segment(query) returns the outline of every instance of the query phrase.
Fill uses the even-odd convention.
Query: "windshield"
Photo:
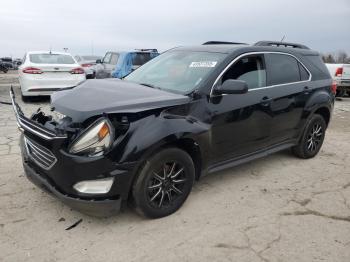
[[[75,64],[75,62],[72,56],[68,55],[60,54],[30,54],[29,56],[30,62],[40,64]]]
[[[209,74],[219,63],[225,56],[225,54],[219,53],[184,51],[178,51],[174,50],[165,53],[157,57],[140,67],[125,78],[126,80],[175,92],[180,93],[187,93],[198,87]]]

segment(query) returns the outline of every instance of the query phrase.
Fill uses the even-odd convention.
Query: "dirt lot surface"
[[[112,218],[100,219],[89,217],[72,210],[54,198],[38,189],[27,180],[23,172],[18,144],[19,131],[17,129],[11,106],[0,104],[0,261],[85,261],[250,261],[289,261],[308,262],[315,261],[350,262],[350,97],[336,102],[334,114],[322,150],[316,158],[309,160],[300,160],[291,155],[288,151],[275,154],[250,163],[205,177],[195,184],[193,191],[183,207],[175,214],[162,219],[150,220],[142,218],[129,209]],[[8,85],[14,83],[18,94],[19,91],[15,73],[0,74],[0,101],[8,100]],[[48,101],[42,101],[22,105],[28,115],[39,106],[48,107]],[[82,223],[68,231],[64,229],[81,219]]]

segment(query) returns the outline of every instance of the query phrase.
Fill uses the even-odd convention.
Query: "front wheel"
[[[325,120],[321,115],[316,114],[312,116],[312,117],[306,126],[304,132],[300,141],[298,145],[292,148],[292,152],[297,156],[301,158],[307,159],[316,156],[320,149],[323,143],[327,126]]]
[[[187,198],[191,191],[195,176],[195,171],[193,162],[190,156],[182,150],[177,148],[166,148],[152,156],[145,164],[140,172],[138,177],[133,187],[132,192],[137,211],[146,216],[152,218],[160,218],[171,214],[175,212],[180,208]]]

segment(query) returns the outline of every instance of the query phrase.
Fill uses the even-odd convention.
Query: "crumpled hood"
[[[51,97],[51,103],[56,111],[72,118],[74,122],[81,122],[92,116],[104,113],[134,113],[146,110],[181,104],[188,102],[190,98],[186,96],[160,90],[148,87],[134,83],[116,79],[104,79],[98,80],[88,80],[73,89],[55,92]]]

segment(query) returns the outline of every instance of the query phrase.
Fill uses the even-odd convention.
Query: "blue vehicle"
[[[121,52],[114,52],[110,51],[106,53],[106,54],[102,60],[96,60],[95,73],[97,79],[108,78],[112,77],[121,79],[139,67],[155,57],[159,55],[157,49],[138,49],[140,50]]]

